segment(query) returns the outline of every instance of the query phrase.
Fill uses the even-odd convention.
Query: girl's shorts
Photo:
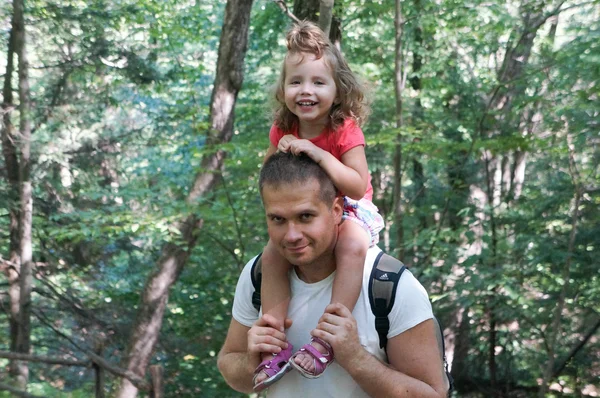
[[[384,222],[382,216],[378,213],[378,209],[370,200],[363,198],[357,201],[345,196],[344,195],[343,220],[348,219],[356,223],[364,229],[368,233],[371,238],[370,247],[376,245],[379,241],[379,232],[384,228]]]

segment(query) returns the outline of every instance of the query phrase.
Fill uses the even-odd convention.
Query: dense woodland
[[[456,397],[595,396],[600,395],[600,275],[600,0],[516,0],[512,1],[454,0],[287,0],[141,0],[33,1],[15,0],[0,4],[0,70],[2,74],[2,152],[0,166],[0,397],[131,397],[140,396],[217,397],[244,396],[229,389],[216,369],[216,356],[227,331],[236,279],[242,266],[263,248],[267,238],[256,178],[268,144],[272,100],[269,88],[275,82],[285,50],[283,36],[295,18],[318,20],[369,88],[373,111],[364,128],[376,202],[386,220],[380,247],[403,260],[429,291],[434,310],[443,325],[448,359],[457,386]]]

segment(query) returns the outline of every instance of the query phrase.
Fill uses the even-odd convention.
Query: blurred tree
[[[187,198],[188,203],[196,202],[209,192],[215,184],[226,153],[219,145],[230,141],[233,134],[234,108],[237,96],[242,84],[244,58],[246,53],[248,32],[252,0],[229,0],[226,6],[217,62],[217,69],[210,107],[210,127],[206,135],[206,151],[202,161],[200,172],[196,176],[193,186]],[[141,377],[145,375],[151,356],[157,343],[168,298],[170,288],[179,276],[195,245],[202,221],[196,214],[192,214],[172,228],[182,237],[163,246],[161,257],[154,272],[149,276],[141,296],[141,304],[133,327],[130,341],[124,362],[128,370]],[[115,396],[125,398],[135,397],[138,389],[128,380],[124,378]]]
[[[11,116],[14,109],[12,79],[14,68],[15,37],[14,29],[10,29],[7,52],[6,70],[3,88],[3,101],[2,105],[3,115],[3,125],[1,131],[6,180],[9,186],[6,205],[9,217],[9,232],[8,261],[3,261],[2,266],[8,282],[10,343],[10,352],[16,352],[20,309],[20,287],[19,283],[20,261],[19,223],[20,217],[19,161],[17,156],[18,150],[16,145],[17,137]],[[11,360],[9,373],[12,379],[18,379],[20,368],[15,360]],[[25,380],[25,375],[21,375],[21,379]]]

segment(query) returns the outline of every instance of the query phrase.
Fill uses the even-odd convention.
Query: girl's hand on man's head
[[[291,134],[287,134],[282,137],[279,142],[277,148],[279,151],[287,153],[290,149],[290,147],[293,141],[298,140],[295,136]]]

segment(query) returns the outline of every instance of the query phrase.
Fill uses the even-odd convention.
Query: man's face
[[[312,179],[305,183],[295,183],[285,184],[275,187],[267,184],[263,188],[262,196],[266,215],[269,236],[272,242],[283,256],[292,264],[298,266],[308,265],[332,255],[333,250],[337,237],[337,227],[341,221],[343,210],[338,197],[330,207],[319,198],[320,186],[316,179]]]

